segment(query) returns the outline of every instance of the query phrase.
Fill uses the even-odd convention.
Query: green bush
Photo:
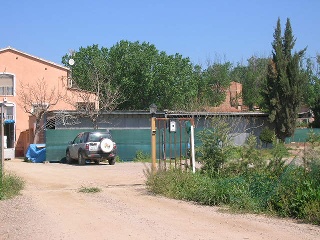
[[[151,162],[151,158],[150,154],[144,152],[140,150],[139,149],[136,153],[135,158],[132,160],[135,162]]]
[[[274,193],[269,201],[269,206],[271,211],[275,211],[279,215],[285,217],[290,217],[302,219],[309,219],[308,213],[309,215],[308,209],[316,207],[316,205],[310,205],[310,203],[316,201],[320,201],[320,188],[310,176],[306,173],[302,167],[292,166],[288,166],[285,170],[280,178],[278,183],[275,189]]]
[[[275,135],[274,131],[270,129],[267,127],[263,129],[260,134],[259,139],[264,143],[265,143],[267,147],[267,145],[272,143]]]
[[[280,176],[284,170],[285,166],[285,162],[284,157],[285,157],[289,156],[289,152],[284,143],[275,138],[274,137],[273,143],[273,147],[271,150],[271,158],[267,167],[267,170],[273,174],[277,175],[275,176]]]
[[[266,162],[263,158],[259,149],[257,149],[257,140],[255,136],[254,135],[250,135],[247,139],[245,145],[240,148],[239,149],[239,159],[235,161],[230,161],[230,162],[226,171],[230,173],[240,174],[244,173],[248,171],[261,171],[266,166]]]
[[[234,145],[233,147],[232,137],[230,134],[230,127],[228,123],[222,118],[212,118],[210,123],[210,127],[203,130],[198,133],[199,140],[201,141],[201,145],[196,149],[200,154],[200,159],[203,163],[202,171],[209,175],[215,176],[220,174],[223,169],[225,164],[233,153]]]
[[[317,199],[312,201],[306,203],[304,210],[305,216],[306,221],[315,224],[320,225],[320,203],[319,199]]]

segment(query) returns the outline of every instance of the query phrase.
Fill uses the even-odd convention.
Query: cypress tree
[[[294,47],[296,40],[293,35],[289,18],[287,20],[285,28],[284,36],[281,35],[281,28],[280,19],[278,19],[276,28],[274,34],[274,40],[272,43],[273,50],[272,57],[269,62],[268,67],[267,82],[265,98],[269,112],[269,117],[271,122],[274,123],[276,137],[285,142],[285,138],[293,135],[295,130],[300,104],[302,100],[306,80],[301,73],[300,64],[301,59],[307,48],[293,54],[291,53]]]

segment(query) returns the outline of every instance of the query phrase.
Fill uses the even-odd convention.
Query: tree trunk
[[[35,144],[39,143],[39,135],[41,130],[40,127],[40,121],[38,118],[36,121],[36,126],[34,131],[34,135],[33,144]]]

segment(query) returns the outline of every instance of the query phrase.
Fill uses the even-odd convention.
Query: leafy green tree
[[[80,47],[78,51],[75,51],[70,54],[67,54],[62,57],[62,63],[66,66],[70,68],[72,72],[72,79],[76,85],[80,88],[84,90],[90,90],[94,87],[90,80],[93,73],[99,73],[100,77],[104,79],[111,78],[108,74],[108,64],[107,60],[108,56],[108,49],[103,47],[99,48],[98,44],[86,47]],[[75,61],[75,65],[71,66],[69,62],[70,57]]]
[[[226,95],[226,89],[230,86],[231,80],[231,75],[232,65],[229,61],[223,64],[219,63],[215,63],[209,66],[203,73],[202,82],[199,90],[203,98],[203,99],[207,100],[207,104],[211,106],[217,106],[222,103],[225,99]]]
[[[320,74],[319,70],[320,62],[320,57],[318,54],[317,58],[317,62],[316,63],[312,62],[310,58],[308,59],[307,60],[307,64],[305,72],[306,76],[307,77],[309,82],[305,97],[305,102],[310,106],[312,111],[314,115],[314,121],[312,124],[313,127],[318,128],[320,127],[320,94],[319,96],[320,88]]]
[[[304,86],[306,85],[306,79],[302,74],[300,63],[301,59],[304,54],[306,49],[296,52],[292,56],[291,52],[296,41],[292,33],[291,25],[289,19],[287,19],[284,36],[281,35],[281,30],[280,19],[278,19],[276,28],[274,34],[274,40],[272,44],[273,48],[272,57],[268,65],[267,84],[265,99],[269,112],[270,121],[274,123],[276,136],[284,142],[286,137],[292,136],[295,130],[299,107],[303,99]]]
[[[249,107],[250,111],[254,109],[254,106],[263,107],[264,103],[263,93],[266,82],[267,74],[267,68],[269,59],[265,58],[259,58],[255,56],[251,56],[247,61],[248,65],[246,66],[239,64],[232,70],[231,76],[232,80],[238,82],[242,84],[242,92],[243,104]]]
[[[237,65],[232,69],[231,74],[231,79],[236,82],[238,82],[242,84],[243,84],[246,77],[247,76],[248,66],[242,65],[244,64],[237,63]]]
[[[317,79],[316,78],[314,71],[314,64],[311,59],[312,58],[307,58],[306,62],[306,66],[303,70],[303,72],[306,78],[307,78],[308,84],[306,90],[304,94],[304,102],[309,106],[313,105],[314,102],[316,97],[316,93],[314,91],[314,87]]]
[[[120,41],[110,48],[108,61],[110,65],[112,74],[113,74],[115,83],[119,86],[121,90],[126,97],[126,100],[118,107],[121,109],[144,109],[150,105],[155,99],[152,98],[152,93],[154,85],[154,78],[153,70],[157,61],[158,51],[155,46],[145,42],[141,44],[138,42]]]
[[[164,52],[159,52],[154,45],[145,42],[141,43],[137,42],[121,41],[110,48],[109,56],[108,60],[115,80],[126,97],[126,101],[120,105],[120,109],[146,109],[151,103],[155,103],[159,109],[185,110],[189,108],[191,103],[190,99],[197,98],[197,84],[193,72],[194,68],[189,59],[190,58],[183,58],[180,54],[168,55]]]
[[[77,101],[72,98],[64,99],[70,104],[77,108],[82,115],[90,118],[95,129],[98,128],[98,120],[102,111],[106,112],[110,112],[116,109],[123,100],[123,96],[118,86],[114,84],[113,77],[110,71],[110,67],[108,61],[108,49],[103,47],[99,49],[98,45],[93,45],[86,48],[81,47],[77,52],[72,53],[72,55],[65,55],[62,59],[62,63],[71,68],[72,72],[72,80],[76,88],[78,88]],[[95,101],[99,102],[98,107],[89,100],[93,93],[95,96]],[[74,59],[75,63],[72,67],[68,64],[70,58]]]
[[[247,73],[245,78],[243,80],[243,96],[244,104],[248,106],[250,110],[253,110],[254,106],[257,106],[262,107],[264,104],[264,99],[262,94],[265,84],[267,76],[268,62],[269,60],[266,58],[258,58],[254,56],[252,56],[248,61]]]
[[[196,86],[195,85],[196,97],[192,98],[189,99],[189,111],[203,111],[205,106],[209,106],[210,99],[208,99],[206,94],[205,87],[203,79],[203,71],[200,65],[195,65],[193,70],[193,74],[192,79],[193,77],[193,82]]]
[[[189,110],[192,106],[192,100],[197,97],[197,86],[196,79],[194,73],[194,68],[189,59],[190,58],[184,58],[179,54],[171,55],[167,56],[164,52],[160,52],[158,63],[154,70],[155,78],[153,97],[154,99],[158,99],[158,103],[161,109],[184,110]]]
[[[71,55],[65,55],[62,60],[63,64],[72,69],[72,78],[80,89],[96,92],[96,88],[101,85],[100,89],[109,89],[110,91],[105,90],[99,91],[102,95],[110,93],[115,89],[123,94],[116,109],[134,110],[141,109],[146,109],[151,103],[155,103],[160,110],[166,109],[192,111],[202,110],[208,106],[216,106],[223,102],[225,98],[225,90],[229,87],[231,80],[232,64],[228,62],[222,64],[217,62],[209,66],[204,70],[198,65],[193,65],[188,58],[183,57],[180,54],[168,55],[164,52],[159,52],[157,48],[152,44],[145,42],[133,42],[121,40],[109,49],[95,45],[86,47],[82,47]],[[71,67],[68,62],[71,57],[75,60],[75,64]],[[95,83],[99,79],[99,86]],[[100,84],[105,83],[107,88]]]

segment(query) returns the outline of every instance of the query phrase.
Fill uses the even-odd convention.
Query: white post
[[[192,124],[190,130],[191,145],[190,148],[191,146],[191,150],[192,166],[192,170],[194,174],[195,172],[195,154],[194,139],[194,128]]]
[[[1,181],[3,181],[4,169],[4,125],[3,127],[4,121],[4,108],[3,103],[0,103],[1,105],[1,124],[0,128],[1,134]]]

